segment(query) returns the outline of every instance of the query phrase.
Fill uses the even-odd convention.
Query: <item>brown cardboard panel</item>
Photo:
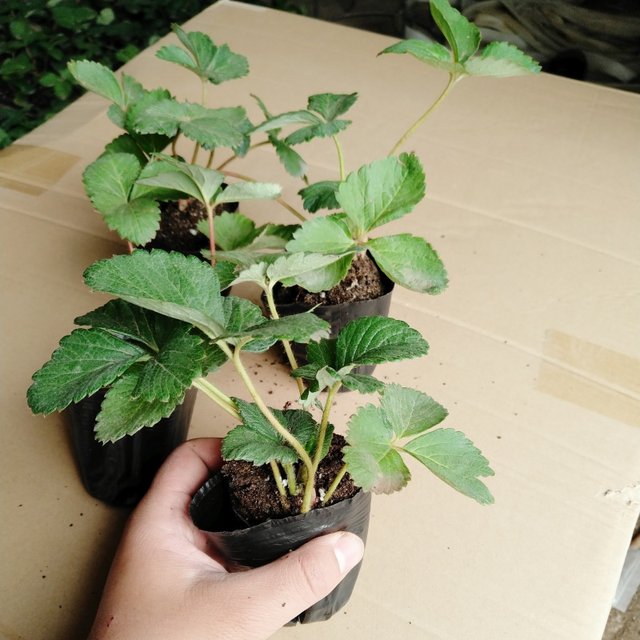
[[[428,639],[600,640],[639,506],[634,494],[640,463],[637,372],[640,269],[637,258],[639,184],[640,102],[637,96],[546,76],[503,80],[471,79],[460,84],[407,147],[418,151],[427,172],[428,197],[413,214],[390,228],[424,235],[442,255],[452,279],[448,292],[434,298],[396,289],[391,313],[425,333],[431,353],[418,361],[378,368],[381,379],[422,388],[450,409],[449,425],[467,432],[490,460],[497,475],[488,480],[497,504],[484,508],[457,494],[412,463],[413,480],[401,495],[374,497],[371,533],[364,566],[353,599],[344,611],[330,622],[280,631],[275,638]],[[23,399],[32,372],[44,362],[75,316],[104,302],[82,286],[81,273],[92,261],[123,250],[85,199],[80,174],[117,132],[106,118],[106,101],[86,95],[18,143],[80,158],[52,179],[17,179],[38,191],[29,193],[1,185],[2,286],[11,304],[3,307],[2,367],[6,427],[0,431],[0,521],[6,523],[0,545],[0,638],[84,639],[125,514],[97,504],[80,488],[61,417],[31,417]],[[393,39],[234,2],[220,2],[187,24],[249,56],[251,76],[206,91],[210,106],[244,105],[255,122],[260,116],[248,93],[258,94],[274,112],[304,106],[310,93],[359,91],[351,128],[341,135],[348,170],[386,154],[403,129],[443,88],[447,77],[404,56],[375,57]],[[182,99],[199,100],[199,82],[152,55],[170,36],[129,62],[124,71],[144,79],[146,87],[167,86]],[[292,384],[276,353],[249,356],[270,406],[282,407]],[[259,149],[228,166],[233,171],[284,184],[284,198],[295,204],[299,184],[272,163],[269,150]],[[234,422],[199,394],[190,435],[224,435]],[[336,149],[329,140],[299,148],[308,161],[310,180],[336,178]],[[258,221],[294,222],[278,205],[248,203],[242,210]],[[332,415],[338,430],[343,432],[359,398],[342,393]],[[219,385],[231,394],[238,393],[238,378],[228,366]]]

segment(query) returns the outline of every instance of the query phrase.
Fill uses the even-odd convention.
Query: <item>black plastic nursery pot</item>
[[[210,544],[225,560],[229,567],[257,567],[268,563],[296,549],[317,536],[338,531],[350,531],[366,541],[370,517],[371,494],[360,491],[351,498],[325,507],[314,509],[305,514],[270,520],[257,525],[248,527],[233,513],[223,477],[218,472],[204,484],[193,497],[190,507],[190,514],[195,525],[207,533]],[[348,602],[356,582],[360,567],[358,563],[330,594],[292,620],[291,624],[313,622],[327,620]]]
[[[71,437],[79,470],[83,484],[88,493],[110,505],[120,507],[134,507],[147,491],[158,469],[170,453],[186,439],[197,393],[196,389],[189,389],[184,400],[169,417],[163,419],[151,428],[144,428],[131,436],[126,436],[116,442],[103,444],[96,440],[94,434],[95,424],[106,390],[102,390],[67,408],[71,429]]]

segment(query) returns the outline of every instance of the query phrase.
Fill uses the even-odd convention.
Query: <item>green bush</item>
[[[81,93],[66,68],[67,60],[87,58],[98,61],[114,69],[120,66],[169,31],[172,22],[182,23],[212,3],[212,0],[117,0],[109,2],[94,0],[0,0],[0,148],[6,146],[57,112]]]

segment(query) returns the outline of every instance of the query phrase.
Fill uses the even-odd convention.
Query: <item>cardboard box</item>
[[[327,623],[280,631],[277,638],[335,638],[459,640],[600,640],[640,504],[640,342],[638,336],[640,273],[637,248],[640,229],[640,96],[544,75],[500,80],[477,78],[464,80],[410,142],[425,166],[429,195],[414,213],[394,225],[429,238],[449,269],[451,285],[443,295],[431,298],[396,288],[390,313],[420,329],[431,344],[431,354],[420,361],[380,368],[389,380],[419,387],[450,408],[450,424],[465,431],[489,458],[497,475],[488,481],[497,504],[482,508],[413,465],[414,479],[400,495],[375,497],[367,555],[354,596],[343,612]],[[72,325],[73,317],[103,302],[82,285],[81,271],[94,260],[125,250],[87,203],[80,173],[117,131],[106,119],[106,102],[89,94],[0,154],[4,315],[2,341],[4,426],[0,433],[2,496],[0,558],[0,637],[56,640],[85,638],[127,513],[103,506],[82,490],[61,416],[32,417],[23,399],[32,375]],[[249,57],[251,76],[208,90],[210,106],[246,105],[255,122],[260,116],[248,93],[258,94],[273,112],[304,107],[310,93],[359,91],[351,126],[342,136],[348,170],[385,155],[401,132],[443,89],[447,76],[404,56],[375,57],[392,39],[234,2],[219,2],[187,24]],[[182,98],[198,100],[199,82],[154,57],[154,51],[168,38],[136,57],[124,69],[151,87],[165,85]],[[275,166],[264,148],[233,164],[236,171],[285,184],[285,197],[293,199],[299,186]],[[199,397],[190,435],[222,435],[231,425],[230,419]],[[312,180],[335,177],[335,150],[329,140],[304,148]],[[272,386],[274,407],[280,405],[286,380],[284,369],[261,383]],[[352,394],[342,394],[336,417],[340,429],[354,406]],[[267,215],[267,206],[245,208],[257,221]]]

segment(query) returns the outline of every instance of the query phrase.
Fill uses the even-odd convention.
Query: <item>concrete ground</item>
[[[612,608],[602,640],[640,640],[640,592],[637,592],[625,614]]]

